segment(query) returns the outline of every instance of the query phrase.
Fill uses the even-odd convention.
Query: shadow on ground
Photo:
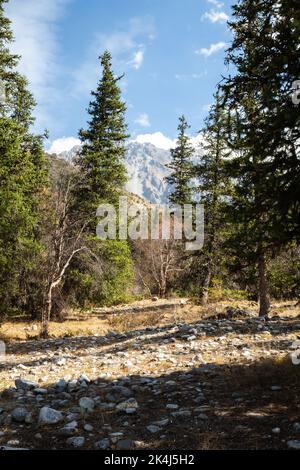
[[[47,405],[62,411],[65,417],[72,412],[76,414],[72,417],[79,423],[75,436],[85,436],[84,449],[93,449],[94,443],[104,438],[109,438],[112,432],[122,432],[124,438],[131,440],[137,448],[174,450],[215,449],[275,449],[286,448],[286,440],[299,438],[299,433],[294,430],[293,423],[300,420],[299,392],[300,388],[300,366],[295,366],[287,359],[281,362],[267,361],[254,362],[250,365],[204,365],[198,368],[152,377],[148,375],[131,375],[111,381],[100,378],[88,384],[88,388],[75,390],[69,393],[56,391],[55,384],[49,385],[39,407]],[[0,416],[8,416],[10,410],[21,405],[33,411],[34,423],[29,425],[13,423],[8,425],[0,424],[0,430],[6,434],[1,438],[0,445],[4,444],[11,438],[18,439],[22,447],[38,449],[61,449],[68,448],[65,436],[59,436],[59,430],[65,423],[44,427],[37,425],[38,407],[35,397],[17,396],[15,391],[8,389],[1,394],[0,405],[2,412]],[[103,405],[108,402],[107,394],[113,392],[116,384],[128,387],[139,405],[136,413],[130,415]],[[78,403],[81,396],[99,397],[99,403],[93,412],[84,416],[79,413]],[[154,434],[147,430],[148,425],[168,419],[168,423],[161,426],[161,430]],[[182,416],[176,414],[175,410],[167,409],[167,404],[176,404]],[[94,427],[93,432],[86,432],[82,427],[87,423]],[[118,443],[110,443],[110,449],[118,448]],[[271,431],[275,428],[280,428],[277,434]],[[42,434],[40,439],[34,438],[37,433]]]

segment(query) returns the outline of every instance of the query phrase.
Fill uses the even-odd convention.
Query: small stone
[[[110,440],[106,438],[99,441],[94,444],[94,449],[97,450],[107,450],[110,446]]]
[[[278,385],[274,385],[270,387],[271,391],[278,391],[282,390],[282,387]]]
[[[85,438],[83,437],[71,437],[67,439],[67,445],[69,445],[75,448],[79,448],[83,446],[85,442]]]
[[[165,419],[163,419],[159,421],[154,422],[153,425],[160,426],[158,427],[163,427],[167,425],[169,423],[169,419],[167,418]]]
[[[293,425],[293,427],[294,431],[299,432],[300,432],[300,424],[299,422],[295,422]]]
[[[36,383],[23,379],[16,379],[15,381],[15,385],[17,389],[21,390],[25,390],[27,391],[32,390],[36,388],[38,388],[38,386]]]
[[[201,413],[196,417],[199,419],[203,421],[205,421],[209,419],[209,418],[205,413]]]
[[[84,430],[88,432],[92,432],[94,428],[93,426],[89,424],[85,424],[84,426]]]
[[[61,412],[46,406],[42,408],[41,408],[39,416],[39,424],[55,424],[59,422],[63,419],[63,416]]]
[[[298,440],[289,440],[288,442],[287,440],[287,445],[289,449],[298,450],[300,450],[300,441]]]
[[[280,434],[281,430],[279,427],[276,427],[272,429],[272,433],[275,434]]]
[[[67,384],[68,392],[72,392],[76,389],[78,389],[78,384],[76,380],[73,380],[71,381]]]
[[[62,392],[66,389],[68,384],[67,383],[64,379],[59,380],[56,384],[56,388],[61,392]]]
[[[35,420],[34,419],[33,415],[30,411],[26,416],[25,419],[25,423],[28,424],[33,424]]]
[[[115,443],[119,441],[123,436],[124,435],[123,432],[117,432],[113,433],[109,433],[111,434],[109,435],[112,443]]]
[[[171,380],[170,380],[166,382],[165,381],[165,386],[169,388],[172,388],[177,386],[177,383],[175,381]]]
[[[161,431],[161,428],[159,426],[155,425],[150,425],[146,428],[150,433],[154,434],[157,433]]]
[[[66,364],[66,360],[65,358],[61,358],[57,360],[56,363],[58,366],[62,366]]]
[[[176,411],[171,413],[171,415],[175,418],[187,418],[191,416],[191,412],[188,410],[183,410],[181,411]]]
[[[74,421],[67,423],[64,427],[60,429],[59,434],[63,436],[70,437],[68,436],[73,436],[77,429],[78,425],[77,421]]]
[[[109,401],[118,402],[123,400],[121,399],[132,397],[133,393],[132,392],[128,387],[122,386],[114,386],[109,392],[106,396],[107,400]]]
[[[175,404],[167,404],[166,407],[166,409],[177,410],[179,407],[179,405]]]
[[[122,439],[117,442],[116,447],[119,450],[125,450],[123,451],[134,449],[135,447],[136,446],[134,441],[126,439]]]
[[[85,412],[89,412],[93,411],[94,407],[95,407],[95,403],[93,399],[88,397],[82,397],[79,401],[79,405],[82,411]]]
[[[20,441],[18,440],[9,440],[7,443],[8,446],[16,446],[20,444]]]
[[[137,402],[134,398],[131,398],[126,401],[119,403],[116,407],[117,410],[125,412],[128,414],[132,414],[136,412],[136,411],[139,406]]]
[[[89,377],[87,375],[83,374],[82,373],[78,379],[79,382],[84,382],[89,383],[90,381]]]
[[[32,391],[36,394],[42,395],[46,395],[48,392],[48,390],[47,389],[38,387],[39,388],[36,388]]]
[[[18,407],[14,409],[11,414],[12,418],[15,422],[21,423],[25,422],[26,417],[28,413],[28,412],[25,408],[21,407]]]

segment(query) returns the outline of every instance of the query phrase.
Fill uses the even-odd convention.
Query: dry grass
[[[54,338],[61,338],[81,336],[91,336],[96,334],[101,335],[105,335],[110,328],[106,320],[92,319],[80,322],[76,321],[56,322],[50,322],[49,327],[50,336]],[[33,325],[37,328],[32,328],[28,322],[18,322],[10,321],[2,324],[0,328],[0,339],[1,339],[7,342],[14,341],[20,341],[38,339],[39,335],[39,326],[37,322]]]
[[[257,310],[257,305],[255,302],[243,301],[233,301],[231,302],[217,302],[204,307],[190,303],[182,306],[177,306],[173,307],[169,310],[143,313],[136,313],[110,314],[103,318],[91,317],[87,319],[77,320],[68,320],[64,322],[50,322],[49,329],[51,338],[61,338],[81,336],[105,335],[107,332],[112,330],[120,333],[149,327],[171,325],[180,322],[195,322],[214,314],[224,311],[229,306]],[[0,326],[0,340],[7,342],[37,339],[39,335],[39,327],[38,323],[33,324],[28,321],[22,321],[19,319],[4,322]],[[287,302],[276,302],[272,305],[271,316],[278,315],[283,317],[290,316],[297,317],[300,313],[300,307],[296,307],[296,302],[291,301]]]

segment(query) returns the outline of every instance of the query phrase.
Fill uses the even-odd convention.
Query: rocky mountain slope
[[[127,184],[127,190],[147,200],[152,203],[166,203],[168,199],[168,194],[167,185],[165,178],[169,172],[165,165],[170,161],[170,151],[158,148],[149,143],[144,143],[130,142],[127,147],[126,164],[129,180]],[[72,163],[77,154],[81,146],[74,146],[71,150],[60,153],[58,157]]]

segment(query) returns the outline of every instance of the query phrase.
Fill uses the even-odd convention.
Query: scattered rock
[[[124,386],[114,386],[109,393],[107,393],[106,397],[108,401],[118,402],[123,400],[121,399],[132,397],[133,394],[131,390],[128,388]]]
[[[168,425],[169,421],[169,419],[167,418],[165,419],[163,419],[159,421],[157,421],[151,424],[161,427],[165,427],[164,426]]]
[[[85,438],[83,437],[71,437],[67,439],[67,445],[68,445],[75,448],[79,448],[83,446],[85,442]]]
[[[150,433],[154,434],[157,433],[161,431],[161,428],[159,426],[155,425],[150,425],[146,428]]]
[[[20,423],[26,422],[25,421],[25,420],[28,414],[28,411],[23,407],[18,407],[14,409],[11,414],[13,421]]]
[[[57,360],[56,363],[58,366],[64,366],[66,363],[67,362],[65,358],[61,358]]]
[[[300,441],[298,440],[289,440],[288,442],[287,440],[287,445],[289,449],[298,450],[300,450]]]
[[[8,446],[16,446],[20,445],[20,441],[15,439],[11,440],[10,439],[7,443]]]
[[[92,432],[94,428],[93,426],[89,424],[85,424],[84,426],[84,430],[88,432]]]
[[[295,422],[293,425],[293,427],[294,431],[299,432],[300,432],[300,424],[299,422]]]
[[[39,415],[39,424],[55,424],[59,422],[63,419],[63,416],[61,412],[46,406],[42,408],[41,409]]]
[[[128,414],[132,414],[136,412],[139,406],[135,398],[131,398],[126,401],[119,403],[116,407],[117,410],[125,412]]]
[[[136,446],[135,442],[131,440],[125,439],[121,439],[123,440],[119,440],[116,445],[117,450],[125,450],[123,451],[134,449]]]
[[[106,438],[99,441],[94,444],[94,449],[97,450],[107,450],[110,446],[110,440]]]
[[[88,397],[82,397],[79,401],[79,405],[81,409],[82,412],[92,412],[95,406],[95,402],[92,398]]]
[[[34,413],[29,412],[29,414],[28,412],[25,418],[25,424],[33,424],[35,421],[33,414]]]
[[[171,413],[172,417],[177,418],[187,418],[191,417],[191,411],[187,410],[183,410],[181,411],[176,411]]]
[[[275,434],[280,434],[281,430],[279,427],[276,427],[272,429],[272,433]]]
[[[67,382],[63,379],[62,379],[57,382],[56,387],[57,388],[59,392],[64,392],[68,385]]]
[[[63,436],[69,437],[74,435],[78,427],[78,425],[77,421],[70,421],[72,422],[67,423],[64,427],[60,429],[59,434]]]
[[[39,387],[38,386],[36,383],[23,379],[16,379],[15,381],[15,385],[17,389],[22,390],[29,391]]]
[[[176,410],[179,408],[179,405],[175,404],[167,404],[166,407],[167,408],[165,409]]]

